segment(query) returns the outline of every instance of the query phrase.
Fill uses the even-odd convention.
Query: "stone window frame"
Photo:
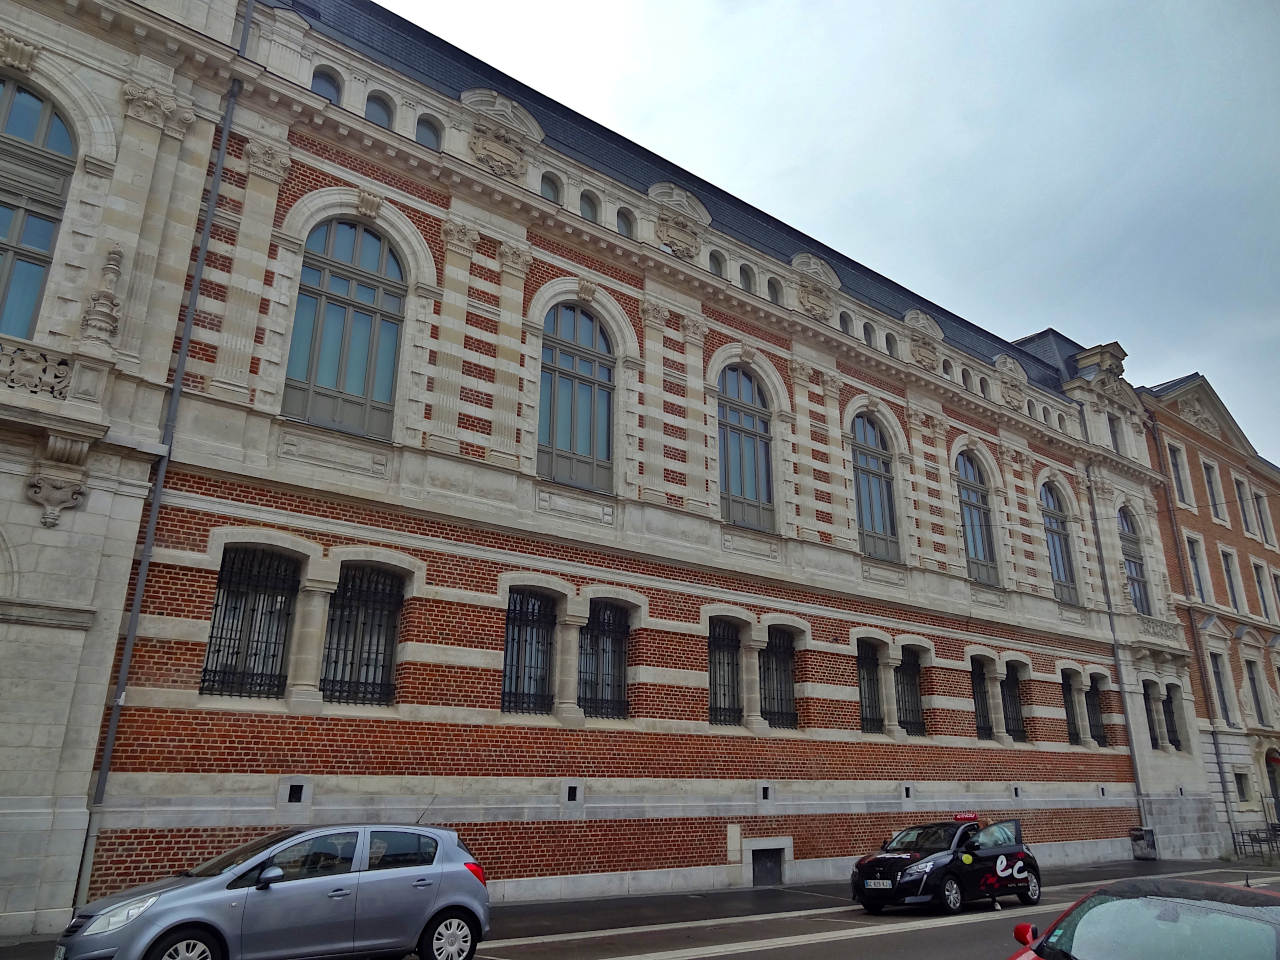
[[[1152,540],[1147,524],[1147,519],[1141,503],[1122,495],[1115,503],[1113,530],[1120,560],[1120,577],[1119,592],[1137,615],[1154,617],[1159,607],[1152,571],[1164,568],[1151,563],[1152,551],[1147,548]],[[1131,560],[1142,562],[1142,582],[1148,610],[1142,611],[1133,600],[1127,563]],[[1120,519],[1122,512],[1127,513],[1133,533],[1125,534],[1121,532]]]
[[[1259,487],[1253,487],[1252,492],[1253,502],[1262,532],[1262,539],[1265,546],[1274,551],[1280,548],[1277,542],[1275,525],[1271,510],[1271,495],[1266,489]]]
[[[1250,553],[1248,558],[1252,580],[1252,585],[1258,590],[1259,608],[1258,615],[1263,621],[1274,622],[1280,620],[1280,616],[1271,596],[1269,568],[1265,558]]]
[[[1064,661],[1060,660],[1055,663],[1055,673],[1060,679],[1062,687],[1064,719],[1067,724],[1068,745],[1082,747],[1089,745],[1097,747],[1090,734],[1085,696],[1088,678],[1083,667],[1073,661]],[[1068,694],[1071,698],[1071,711],[1066,710],[1066,701]],[[1072,730],[1070,713],[1075,715],[1075,729]],[[1076,738],[1076,744],[1071,742],[1072,733]]]
[[[390,132],[397,132],[397,110],[394,96],[377,86],[373,86],[365,92],[365,102],[361,114],[366,121]],[[383,124],[368,116],[370,105],[376,102],[387,110],[387,123]]]
[[[541,198],[550,203],[563,207],[565,202],[565,182],[563,177],[550,170],[543,170],[538,181],[538,193]]]
[[[1027,727],[1029,716],[1028,706],[1035,706],[1029,702],[1023,685],[1035,679],[1033,664],[1028,654],[1015,651],[1002,651],[998,657],[999,670],[998,679],[1002,684],[1012,671],[1018,682],[1018,693],[1024,733],[1024,739],[1018,741],[1008,731],[1008,724],[1002,692],[998,693],[1002,727],[1005,732],[1005,740],[1000,741],[1007,744],[1022,743],[1030,745],[1036,743]]]
[[[1248,477],[1231,466],[1230,471],[1232,491],[1241,520],[1241,531],[1245,537],[1261,543],[1262,539],[1259,527],[1259,519],[1253,502],[1252,493],[1253,486]]]
[[[1227,587],[1227,601],[1225,608],[1234,613],[1248,616],[1251,612],[1244,589],[1238,550],[1219,541],[1218,545],[1219,560]],[[1234,597],[1235,603],[1231,602]],[[1231,562],[1227,563],[1229,557]]]
[[[623,672],[624,700],[627,707],[627,717],[592,717],[584,712],[587,721],[604,720],[616,723],[630,717],[630,692],[633,670],[630,663],[632,648],[632,636],[648,622],[648,600],[643,595],[628,589],[606,584],[592,584],[579,587],[575,608],[585,608],[587,620],[579,629],[579,658],[576,662],[575,674],[577,689],[581,691],[580,657],[581,647],[581,631],[590,621],[590,608],[593,601],[600,601],[628,608],[628,623],[629,633]]]
[[[1204,654],[1207,668],[1206,684],[1209,688],[1208,695],[1214,697],[1214,713],[1220,716],[1216,719],[1211,719],[1211,723],[1221,724],[1220,729],[1243,729],[1243,712],[1239,701],[1230,654],[1229,645],[1225,639],[1210,635],[1205,637]],[[1215,656],[1220,667],[1219,672],[1214,670]]]
[[[419,112],[415,120],[414,141],[428,150],[443,151],[444,145],[444,136],[445,124],[441,119],[431,112]],[[432,128],[437,142],[437,147],[424,143],[419,134],[424,123]]]
[[[1078,497],[1063,471],[1053,467],[1045,467],[1036,473],[1034,481],[1034,508],[1039,517],[1044,536],[1044,549],[1037,551],[1037,562],[1040,566],[1039,573],[1046,575],[1055,588],[1055,598],[1058,602],[1079,607],[1087,606],[1092,594],[1082,561],[1089,553],[1088,527]],[[1052,576],[1052,568],[1048,546],[1048,529],[1045,523],[1045,509],[1040,497],[1041,489],[1049,484],[1057,494],[1062,506],[1062,517],[1065,523],[1064,539],[1073,576],[1072,584],[1077,598],[1073,601],[1063,600],[1057,593],[1057,585]]]
[[[1228,528],[1232,528],[1223,486],[1222,473],[1222,467],[1216,459],[1206,456],[1203,451],[1199,451],[1198,455],[1201,465],[1201,479],[1206,483],[1210,521]],[[1212,468],[1212,481],[1205,469],[1206,465]],[[1215,510],[1215,505],[1220,506],[1220,515]]]
[[[872,417],[885,435],[889,448],[889,458],[892,463],[892,486],[898,533],[897,538],[900,563],[911,565],[917,552],[913,549],[914,537],[904,535],[903,531],[915,529],[921,514],[921,502],[911,495],[915,478],[915,463],[908,436],[890,403],[890,398],[882,398],[870,393],[862,393],[853,397],[843,408],[841,419],[843,427],[842,448],[846,457],[852,457],[854,449],[854,422],[857,416],[864,415]],[[850,490],[850,517],[858,533],[860,553],[860,522],[857,515],[856,487]]]
[[[1114,690],[1114,685],[1108,670],[1099,664],[1066,658],[1055,659],[1052,676],[1060,682],[1064,676],[1070,674],[1073,678],[1072,691],[1080,741],[1079,745],[1065,744],[1068,749],[1103,750],[1113,746],[1109,743],[1103,744],[1094,738],[1088,717],[1087,694],[1091,689],[1100,692]],[[1106,715],[1099,706],[1101,732],[1106,736]],[[1065,718],[1065,702],[1061,709]],[[1055,748],[1062,745],[1054,744]]]
[[[1265,648],[1247,645],[1242,640],[1240,654],[1243,675],[1242,684],[1246,694],[1246,702],[1255,726],[1265,728],[1274,727],[1276,719],[1272,714],[1269,701],[1270,685],[1269,671],[1265,672],[1267,661]]]
[[[1216,604],[1216,595],[1213,588],[1213,583],[1206,563],[1208,559],[1206,540],[1202,534],[1189,530],[1184,530],[1184,547],[1192,576],[1191,581],[1187,586],[1192,590],[1196,590],[1197,574],[1203,591],[1203,597],[1198,593],[1193,597],[1189,595],[1186,599],[1198,599],[1201,603]],[[1198,546],[1198,557],[1191,552],[1190,545],[1194,541]]]
[[[1008,493],[1005,475],[997,460],[983,440],[972,434],[962,433],[953,440],[948,451],[946,464],[939,464],[940,481],[946,484],[956,532],[956,542],[953,564],[971,584],[990,589],[1004,589],[1007,585],[1009,524],[1001,518],[1007,507]],[[976,579],[971,574],[967,543],[964,533],[962,503],[958,478],[955,465],[960,454],[968,454],[983,472],[987,497],[986,509],[990,517],[991,564],[995,575],[992,582]]]

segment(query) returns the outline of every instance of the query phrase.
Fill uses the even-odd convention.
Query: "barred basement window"
[[[614,378],[614,363],[609,336],[593,314],[571,303],[552,306],[544,319],[538,429],[538,474],[544,478],[582,488],[608,492],[613,490],[611,455]]]
[[[1150,743],[1153,750],[1159,750],[1160,743],[1156,720],[1154,701],[1152,693],[1153,684],[1149,682],[1143,682],[1143,697],[1145,713],[1148,726]]]
[[[772,503],[770,414],[768,402],[754,375],[744,367],[730,366],[721,372],[718,381],[718,429],[722,518],[728,523],[754,529],[771,531],[774,527],[774,508]]]
[[[920,685],[921,668],[918,651],[913,648],[905,648],[902,653],[902,662],[894,668],[895,691],[899,725],[909,736],[925,736],[927,731],[923,712]]]
[[[1044,484],[1039,492],[1055,596],[1059,601],[1073,605],[1078,603],[1078,594],[1071,557],[1067,517],[1060,494],[1051,484]]]
[[[627,647],[630,634],[630,611],[626,606],[594,598],[590,604],[588,623],[579,630],[578,703],[587,716],[624,718],[628,713],[626,682]]]
[[[896,562],[900,559],[894,500],[892,468],[889,447],[884,431],[876,421],[860,413],[854,420],[853,459],[859,529],[859,540],[863,553],[868,556]]]
[[[767,646],[759,654],[759,677],[761,696],[761,714],[772,727],[796,728],[798,724],[794,694],[794,642],[792,634],[786,629],[779,627],[769,627]]]
[[[957,486],[961,507],[961,513],[969,576],[975,581],[990,585],[998,585],[987,482],[981,469],[969,453],[960,453],[956,459]]]
[[[1085,693],[1085,700],[1090,736],[1100,747],[1106,747],[1108,743],[1106,732],[1103,724],[1100,699],[1100,691],[1095,678]]]
[[[225,550],[220,570],[200,690],[201,694],[221,694],[250,697],[283,697],[286,683],[285,655],[300,577],[300,564],[296,559],[264,549],[252,547],[232,547]]]
[[[1168,740],[1175,750],[1181,751],[1183,747],[1178,721],[1177,688],[1169,684],[1166,689],[1162,704]]]
[[[879,651],[875,643],[868,640],[859,640],[857,644],[857,661],[859,688],[860,728],[864,733],[884,733],[884,718],[881,694]]]
[[[556,598],[531,590],[511,589],[506,624],[501,709],[506,712],[551,713],[553,702],[551,687],[551,665],[552,643],[556,622]]]
[[[709,721],[713,724],[742,724],[742,705],[740,685],[740,652],[739,627],[732,621],[717,618],[711,620],[708,643],[709,665]]]
[[[334,702],[388,704],[394,699],[394,665],[404,587],[403,576],[376,567],[356,564],[343,564],[337,587],[330,601],[324,652],[324,664],[320,687],[325,700]]]
[[[1121,507],[1118,513],[1118,525],[1127,584],[1130,598],[1137,613],[1150,616],[1151,610],[1148,587],[1145,572],[1145,564],[1143,559],[1137,530],[1132,515],[1127,507]]]
[[[1028,738],[1023,715],[1021,681],[1015,667],[1009,665],[1005,678],[1001,680],[1000,685],[1006,732],[1013,741],[1020,742],[1027,742]]]
[[[1062,675],[1061,687],[1065,712],[1069,743],[1075,745],[1082,745],[1082,740],[1075,700],[1075,689],[1071,674],[1064,671]]]
[[[994,730],[991,716],[986,666],[986,662],[980,659],[974,658],[971,662],[971,674],[972,692],[975,709],[975,718],[976,730],[978,739],[990,740],[994,739]]]

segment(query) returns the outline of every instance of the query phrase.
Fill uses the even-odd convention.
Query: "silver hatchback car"
[[[300,960],[304,958],[401,957],[416,951],[423,960],[470,960],[489,927],[489,901],[484,871],[454,831],[429,826],[372,824],[286,829],[260,838],[173,877],[127,890],[82,906],[57,943],[54,960]]]

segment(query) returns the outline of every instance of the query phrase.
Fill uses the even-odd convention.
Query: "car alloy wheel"
[[[162,960],[213,960],[210,950],[203,942],[193,939],[185,939],[172,945],[163,955]]]
[[[1041,890],[1039,878],[1035,871],[1028,871],[1028,884],[1027,889],[1018,893],[1019,901],[1026,905],[1032,905],[1039,902],[1041,895]]]
[[[220,942],[208,932],[197,928],[187,927],[171,931],[151,946],[146,955],[146,960],[223,960],[224,953]]]
[[[473,953],[474,939],[470,925],[462,917],[451,916],[443,919],[436,925],[431,940],[431,960],[469,960]]]
[[[959,912],[963,903],[961,890],[958,882],[955,877],[946,877],[942,889],[942,903],[945,910],[951,913]]]

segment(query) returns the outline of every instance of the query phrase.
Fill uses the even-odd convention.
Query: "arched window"
[[[379,126],[390,129],[392,125],[393,111],[391,104],[386,98],[379,94],[371,94],[367,97],[364,118]]]
[[[36,316],[52,262],[53,249],[65,205],[66,192],[75,167],[75,152],[69,128],[50,102],[9,78],[0,77],[0,334],[27,339],[35,329]]]
[[[768,298],[772,303],[780,305],[782,302],[782,290],[781,285],[777,279],[770,277],[767,282],[767,290]]]
[[[729,523],[762,530],[773,530],[774,521],[771,488],[771,439],[768,403],[754,375],[744,367],[730,366],[721,373],[718,380],[719,453],[722,518]]]
[[[852,336],[853,324],[852,318],[848,312],[841,312],[839,315],[839,324],[841,332],[848,336]]]
[[[609,492],[613,489],[611,457],[612,398],[614,387],[614,360],[609,335],[593,314],[578,305],[566,303],[553,306],[544,317],[538,439],[538,474],[543,477],[579,487]]]
[[[1064,603],[1078,604],[1078,594],[1071,556],[1068,520],[1061,496],[1053,486],[1046,483],[1041,488],[1039,496],[1042,512],[1055,597]]]
[[[853,459],[861,549],[866,555],[896,562],[900,560],[899,544],[897,536],[890,452],[884,431],[876,421],[860,413],[854,418]]]
[[[1090,737],[1100,747],[1108,747],[1108,740],[1102,718],[1100,675],[1095,674],[1090,676],[1090,684],[1084,695]]]
[[[979,394],[985,399],[990,399],[990,390],[988,378],[984,377],[979,377]]]
[[[337,587],[330,600],[320,689],[325,700],[352,703],[390,704],[394,698],[394,665],[404,587],[404,576],[371,565],[343,563]]]
[[[598,222],[599,216],[599,205],[593,194],[583,191],[580,195],[579,207],[581,216],[585,219],[592,222]]]
[[[1139,614],[1150,615],[1151,611],[1148,586],[1138,532],[1131,513],[1127,507],[1121,507],[1118,513],[1118,527],[1129,595],[1135,609]]]
[[[224,552],[218,579],[199,693],[278,698],[284,695],[286,680],[285,651],[300,581],[300,563],[291,556],[258,547],[228,547]]]
[[[282,413],[286,416],[384,440],[391,437],[399,340],[407,288],[401,264],[390,243],[371,228],[345,219],[333,219],[315,227],[307,239],[286,374]]]
[[[944,358],[942,364],[942,375],[949,380],[954,378],[954,368],[951,360],[947,358]]]
[[[1029,417],[1034,418],[1035,414],[1035,408],[1034,403],[1031,399],[1027,399],[1026,404],[1026,412]]]
[[[998,581],[997,576],[987,481],[981,469],[973,457],[968,452],[961,452],[956,459],[955,466],[969,577],[976,581],[996,586]]]
[[[862,333],[862,337],[865,343],[872,348],[876,348],[878,343],[874,326],[869,322],[863,324]]]
[[[755,281],[754,274],[750,266],[743,264],[739,270],[739,277],[740,285],[744,291],[751,293],[755,293]]]
[[[415,136],[416,142],[433,150],[439,151],[441,146],[441,137],[440,126],[433,118],[423,115],[417,120]]]
[[[558,205],[561,201],[561,188],[559,182],[555,176],[549,173],[544,173],[541,178],[540,185],[540,193],[542,197]]]
[[[708,263],[710,272],[718,277],[723,277],[725,273],[725,257],[718,251],[712,250],[709,255],[709,259]]]
[[[1066,422],[1063,414],[1059,413],[1056,418],[1058,430],[1065,432],[1066,428]]]
[[[318,68],[313,71],[310,89],[335,105],[340,103],[341,95],[341,85],[335,74],[326,68]]]
[[[896,337],[891,333],[886,333],[885,338],[885,351],[891,358],[898,358],[898,350]]]
[[[964,389],[968,391],[972,392],[973,388],[973,381],[971,372],[966,368],[962,368],[961,375],[961,382]]]
[[[617,214],[616,221],[617,232],[622,236],[629,238],[634,237],[634,219],[631,213],[625,209],[620,209]]]

